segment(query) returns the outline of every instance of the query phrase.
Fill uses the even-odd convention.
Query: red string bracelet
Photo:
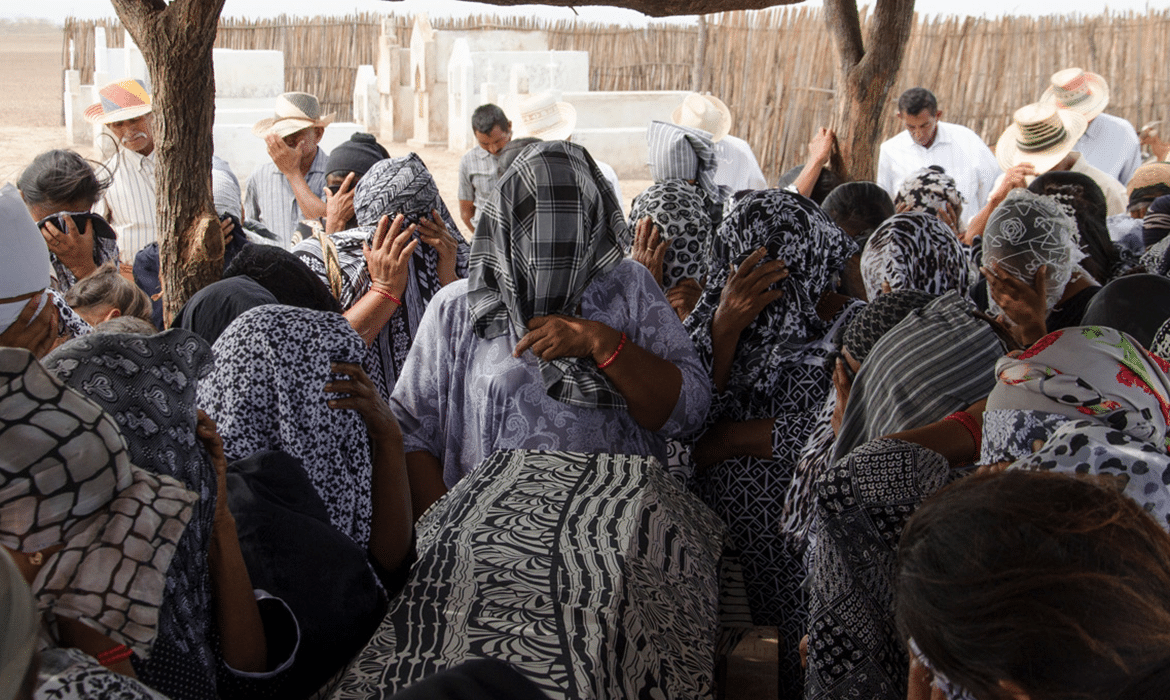
[[[100,664],[106,667],[110,667],[130,658],[134,653],[128,646],[121,644],[100,653],[96,657]]]
[[[622,331],[619,343],[612,355],[603,362],[597,365],[598,369],[604,369],[612,365],[622,351],[627,340],[626,334]]]
[[[970,434],[975,444],[975,448],[973,462],[977,461],[981,454],[981,428],[972,416],[965,411],[961,410],[953,413],[945,417],[944,420],[955,421],[962,425]]]
[[[399,298],[384,290],[376,286],[371,285],[370,290],[393,302],[398,306],[402,306],[402,302]]]

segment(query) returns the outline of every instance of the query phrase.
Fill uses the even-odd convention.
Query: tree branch
[[[865,47],[863,43],[859,14],[855,0],[825,0],[823,6],[824,18],[837,46],[837,53],[843,69],[847,72],[860,63],[865,55]]]

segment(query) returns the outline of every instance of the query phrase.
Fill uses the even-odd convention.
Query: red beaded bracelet
[[[953,413],[943,419],[960,423],[970,434],[975,444],[975,448],[973,462],[978,461],[981,454],[981,428],[972,416],[965,411],[961,410]]]
[[[127,646],[123,644],[111,648],[98,654],[96,658],[102,666],[110,667],[130,658],[134,652]]]
[[[622,331],[619,343],[612,355],[603,362],[597,365],[598,369],[604,369],[612,365],[622,351],[627,340],[626,334]]]
[[[393,302],[398,306],[402,306],[402,302],[399,298],[384,290],[371,284],[370,290]]]

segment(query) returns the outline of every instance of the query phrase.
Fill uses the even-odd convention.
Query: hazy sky
[[[268,17],[283,13],[302,16],[323,15],[342,15],[353,12],[412,13],[425,10],[434,15],[493,13],[535,15],[558,19],[580,18],[584,20],[637,23],[645,22],[647,17],[634,11],[598,6],[580,6],[576,16],[571,9],[536,5],[507,8],[458,0],[404,0],[393,2],[373,0],[226,0],[223,15],[231,17]],[[1167,0],[1063,0],[1059,3],[1015,0],[983,0],[978,3],[960,3],[955,0],[918,0],[916,10],[926,14],[968,14],[994,16],[1005,14],[1026,14],[1035,15],[1073,13],[1098,14],[1107,9],[1115,11],[1144,11],[1149,7],[1159,8],[1167,6]],[[0,18],[43,18],[58,22],[70,15],[90,18],[116,15],[106,0],[39,0],[35,2],[18,2],[14,0],[3,0],[0,4]],[[807,5],[819,5],[821,0],[808,0]]]

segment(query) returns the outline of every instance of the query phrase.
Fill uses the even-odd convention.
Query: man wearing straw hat
[[[1052,101],[1027,105],[1015,111],[1012,123],[1001,136],[996,147],[996,159],[1005,173],[1015,167],[1027,164],[1031,166],[1031,174],[1025,175],[1025,182],[1030,184],[1034,177],[1050,171],[1069,171],[1084,174],[1098,184],[1106,198],[1109,216],[1126,213],[1128,202],[1126,191],[1115,178],[1090,164],[1082,154],[1074,150],[1085,132],[1088,123],[1083,115],[1072,110],[1059,109]]]
[[[557,100],[551,90],[527,97],[519,106],[522,127],[525,137],[546,141],[563,140],[572,141],[577,119],[576,109],[569,103]],[[594,157],[595,164],[614,190],[617,200],[624,207],[622,193],[619,180],[614,168]]]
[[[1139,137],[1133,125],[1124,119],[1103,112],[1109,101],[1109,88],[1102,76],[1074,67],[1052,74],[1049,86],[1043,94],[1040,101],[1054,104],[1058,107],[1080,113],[1088,122],[1088,127],[1074,147],[1090,164],[1122,183],[1126,185],[1142,162]]]
[[[732,123],[731,112],[727,105],[717,97],[692,92],[685,97],[683,101],[672,113],[672,122],[677,125],[694,128],[710,133],[718,163],[714,178],[715,184],[729,188],[733,192],[748,189],[767,189],[767,183],[759,164],[749,144],[745,141],[729,134]]]
[[[903,93],[898,100],[898,116],[906,129],[880,145],[876,182],[894,198],[905,178],[921,169],[934,165],[942,167],[954,180],[965,201],[962,217],[965,224],[984,206],[999,172],[995,158],[980,136],[967,127],[941,121],[942,112],[934,95],[924,88],[915,87]]]
[[[315,219],[325,216],[325,204],[322,197],[326,182],[327,153],[318,146],[325,129],[334,119],[333,113],[322,117],[319,101],[315,96],[302,92],[288,92],[277,97],[274,116],[257,122],[251,131],[265,140],[271,162],[259,166],[248,179],[243,210],[247,219],[259,221],[275,235],[281,246],[288,248],[299,221],[306,218]]]
[[[97,213],[107,220],[117,232],[120,262],[132,265],[136,252],[158,239],[154,143],[152,131],[153,120],[151,96],[142,80],[128,79],[106,85],[99,90],[99,102],[87,108],[83,115],[90,123],[103,125],[112,132],[117,143],[117,152],[103,165],[110,174],[110,184],[97,207]]]

